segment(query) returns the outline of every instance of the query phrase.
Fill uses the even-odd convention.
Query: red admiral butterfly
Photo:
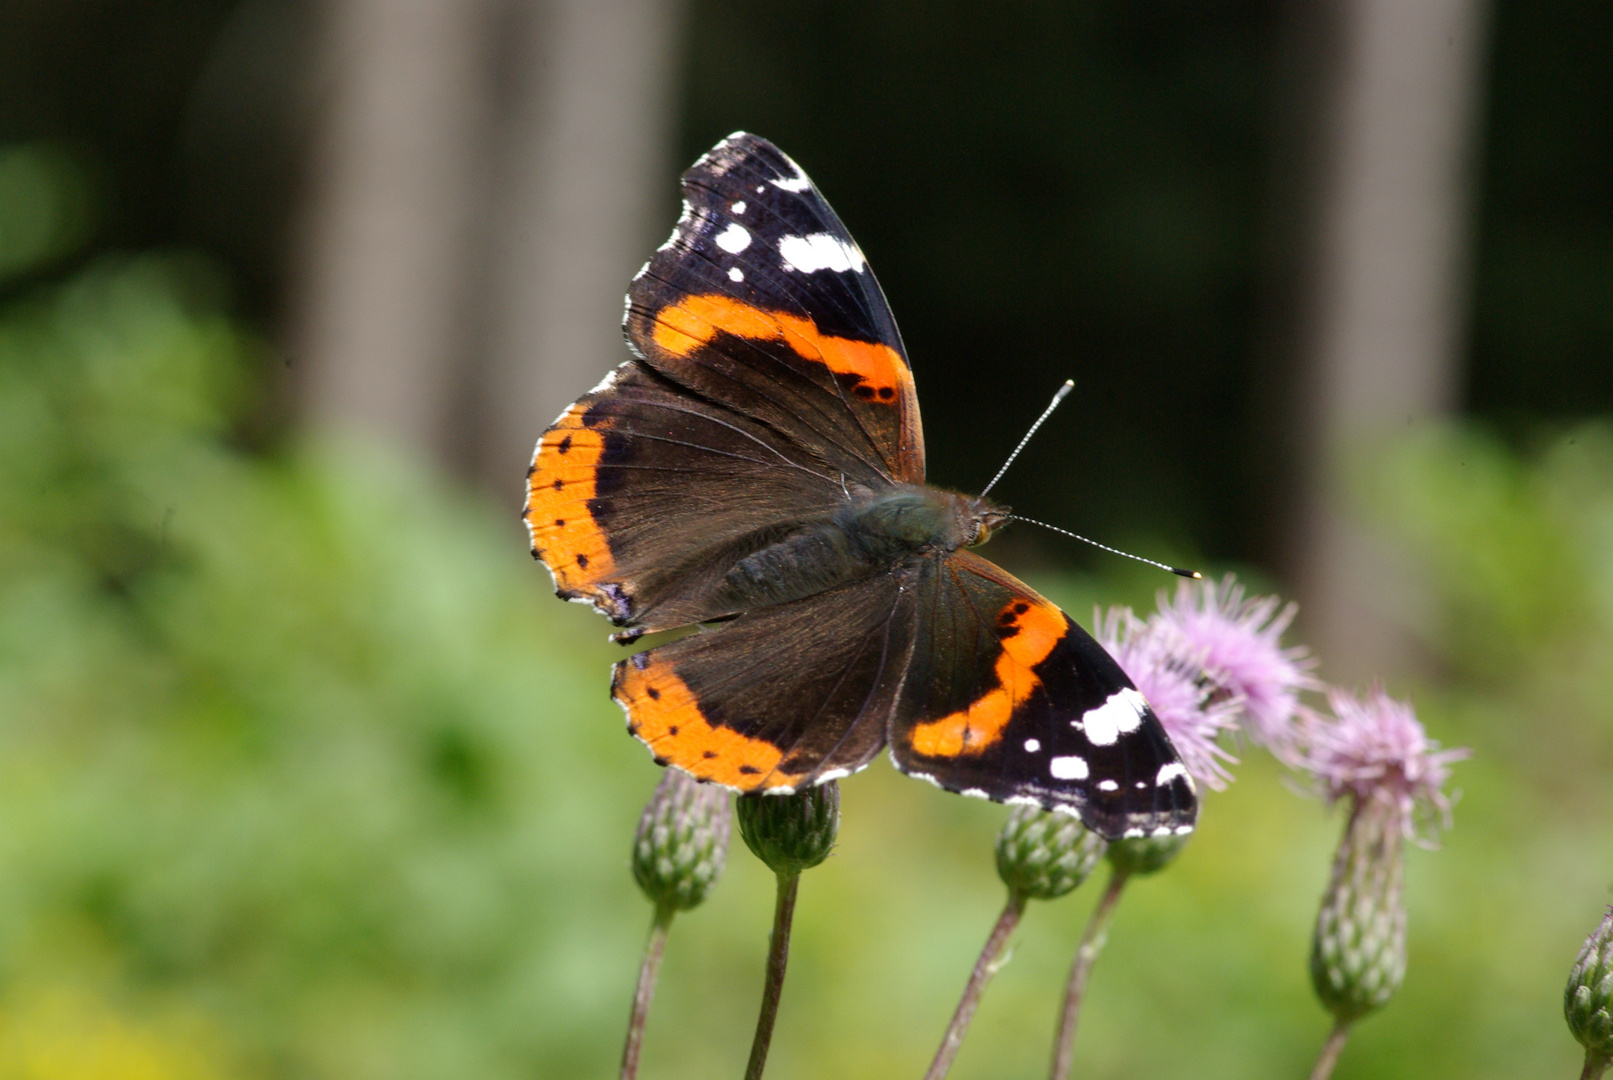
[[[1008,512],[989,501],[925,486],[925,452],[914,382],[893,317],[861,250],[801,168],[767,141],[741,132],[721,141],[683,176],[684,210],[672,235],[631,282],[624,321],[631,358],[562,414],[537,444],[525,514],[534,547],[563,598],[586,602],[623,629],[615,640],[704,623],[702,631],[636,654],[615,666],[611,693],[658,762],[739,791],[784,793],[859,771],[887,744],[897,768],[954,792],[1074,813],[1107,838],[1190,831],[1197,811],[1193,786],[1151,708],[1110,656],[1056,606],[998,567],[964,549],[984,542]]]

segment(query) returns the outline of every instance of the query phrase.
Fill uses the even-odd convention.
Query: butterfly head
[[[995,531],[1008,521],[1011,515],[1008,508],[995,503],[982,496],[968,499],[966,504],[971,527],[964,546],[977,546],[986,542]]]

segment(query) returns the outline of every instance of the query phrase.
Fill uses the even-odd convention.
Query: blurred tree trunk
[[[626,357],[620,335],[621,303],[629,279],[653,247],[652,209],[673,201],[668,160],[680,0],[330,0],[327,29],[333,86],[305,222],[304,270],[292,337],[305,413],[317,428],[366,431],[476,475],[496,491],[514,496],[538,435],[558,411]]]
[[[1288,239],[1274,250],[1269,273],[1277,313],[1271,340],[1271,411],[1282,410],[1268,449],[1269,483],[1291,492],[1274,506],[1284,565],[1302,605],[1306,636],[1324,659],[1330,679],[1348,680],[1404,671],[1416,661],[1411,630],[1425,621],[1426,594],[1404,562],[1352,512],[1342,472],[1350,456],[1458,404],[1468,259],[1468,224],[1488,8],[1479,0],[1290,0],[1283,90],[1296,90],[1278,130],[1279,158],[1274,164],[1273,227]]]
[[[523,61],[514,73],[514,96],[499,142],[502,152],[491,219],[484,372],[476,410],[482,422],[468,428],[476,473],[494,492],[518,491],[537,438],[558,412],[627,357],[620,331],[623,299],[629,280],[672,220],[659,210],[674,205],[670,157],[676,56],[683,0],[547,0],[524,25]]]
[[[432,458],[444,454],[452,441],[457,362],[465,355],[464,301],[479,171],[486,153],[486,0],[331,0],[325,13],[330,93],[311,177],[309,202],[302,223],[302,268],[292,320],[292,353],[305,415],[317,429],[367,431]]]

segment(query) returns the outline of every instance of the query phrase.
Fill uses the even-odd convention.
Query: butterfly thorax
[[[983,542],[1007,517],[1007,511],[985,500],[925,486],[905,484],[848,503],[836,519],[862,548],[876,558],[899,558],[914,552],[946,553]]]
[[[739,610],[788,602],[898,567],[916,557],[944,554],[982,542],[1006,519],[1007,511],[987,501],[920,485],[905,484],[852,497],[828,520],[805,524],[737,562],[725,575],[720,586],[727,604]]]

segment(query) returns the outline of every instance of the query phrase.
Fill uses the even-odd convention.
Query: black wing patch
[[[849,479],[867,483],[924,480],[924,449],[913,377],[888,304],[864,257],[832,209],[798,166],[764,139],[736,133],[700,159],[684,176],[685,207],[672,236],[633,279],[623,328],[635,353],[666,377],[712,401],[722,403],[843,457]]]
[[[1190,832],[1197,812],[1192,782],[1147,702],[1108,654],[1061,610],[993,564],[965,551],[928,561],[917,587],[917,632],[910,667],[890,737],[893,758],[904,772],[926,778],[949,790],[1078,814],[1089,827],[1109,838]]]

